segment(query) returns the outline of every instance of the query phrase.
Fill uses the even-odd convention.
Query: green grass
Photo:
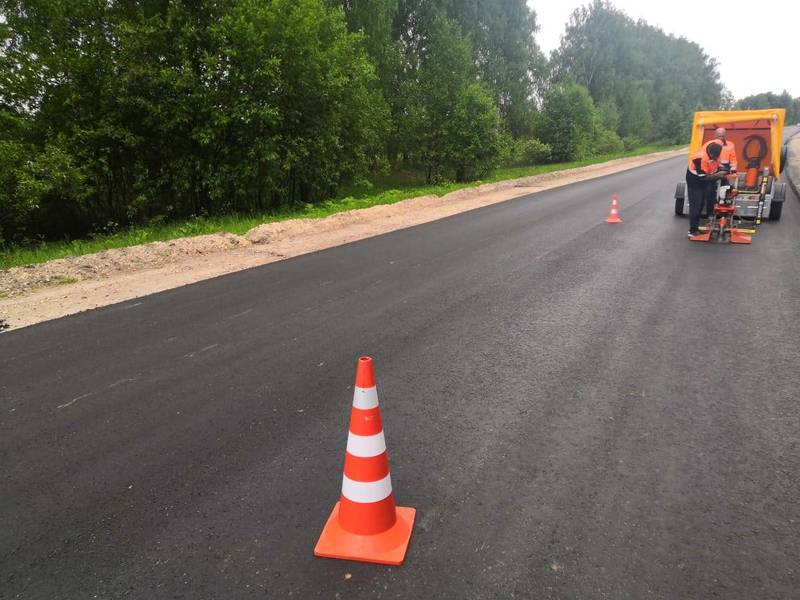
[[[480,182],[462,183],[425,184],[423,175],[417,173],[399,172],[376,178],[371,184],[355,186],[343,192],[338,198],[312,205],[302,205],[291,210],[253,215],[230,214],[225,216],[196,218],[186,221],[131,228],[111,235],[96,235],[89,239],[58,242],[43,242],[37,245],[25,247],[14,247],[0,252],[0,269],[44,262],[59,258],[88,254],[110,249],[213,233],[226,232],[241,235],[259,224],[297,218],[322,218],[338,212],[392,203],[422,195],[443,195],[450,192],[484,183],[490,183],[594,164],[618,158],[635,156],[677,148],[681,146],[650,145],[622,153],[598,156],[579,161],[526,167],[506,167],[498,169],[491,175]]]

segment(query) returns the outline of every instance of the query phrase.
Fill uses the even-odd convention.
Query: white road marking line
[[[58,409],[61,409],[67,407],[84,398],[91,396],[94,393],[90,392],[74,398],[68,402],[65,403],[57,406]]]
[[[205,347],[197,351],[184,355],[184,358],[191,358],[199,354],[200,354],[217,347],[221,344],[217,343]]]
[[[132,378],[128,378],[122,379],[116,382],[109,385],[107,389],[112,389],[124,383],[136,381],[136,377]]]

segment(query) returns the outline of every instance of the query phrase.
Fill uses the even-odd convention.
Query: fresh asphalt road
[[[687,242],[687,220],[672,215],[674,186],[683,176],[685,159],[679,158],[518,199],[405,230],[0,335],[0,597],[35,599],[132,598],[152,599],[337,598],[791,599],[800,595],[800,246],[800,202],[788,197],[781,222],[764,224],[751,247]],[[374,356],[396,497],[419,512],[405,565],[397,568],[313,558],[312,549],[339,492],[355,363],[359,353]],[[620,195],[624,225],[603,224],[613,192]]]

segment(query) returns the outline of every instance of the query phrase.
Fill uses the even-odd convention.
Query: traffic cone
[[[618,200],[619,198],[617,194],[613,194],[612,197],[611,207],[609,216],[605,220],[606,223],[623,223],[622,219],[619,217],[618,210]]]
[[[333,508],[314,550],[315,556],[393,565],[399,565],[403,562],[411,536],[416,509],[396,506],[390,478],[388,460],[371,358],[360,357],[358,363],[340,499]]]

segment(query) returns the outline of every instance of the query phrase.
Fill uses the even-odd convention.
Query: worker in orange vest
[[[718,144],[722,147],[719,160],[720,168],[726,171],[730,174],[736,174],[738,165],[735,146],[733,142],[727,139],[727,133],[725,127],[720,127],[715,130],[715,138],[705,143],[704,148],[712,144]],[[707,215],[711,216],[716,199],[716,186],[712,184],[708,186],[706,200]],[[721,185],[727,185],[727,181],[724,178]]]
[[[719,161],[724,169],[729,164],[730,173],[735,173],[737,170],[737,157],[734,143],[726,138],[727,133],[725,127],[720,127],[715,130],[715,138],[705,143],[704,148],[708,147],[711,144],[718,144],[722,147]]]
[[[690,158],[686,176],[687,189],[690,212],[690,228],[688,234],[690,238],[701,233],[699,229],[699,223],[704,203],[709,195],[709,188],[714,190],[716,186],[716,181],[723,178],[727,175],[727,171],[721,169],[721,158],[722,146],[717,143],[711,143],[706,145]],[[713,211],[713,204],[710,209],[709,217]]]

